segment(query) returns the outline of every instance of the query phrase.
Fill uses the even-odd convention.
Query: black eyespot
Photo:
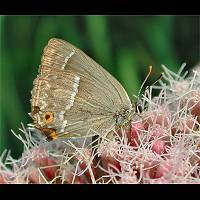
[[[54,118],[53,113],[51,112],[45,112],[43,118],[45,123],[49,123],[53,122]]]
[[[46,113],[45,118],[47,121],[50,117],[50,115],[48,114],[47,115]]]

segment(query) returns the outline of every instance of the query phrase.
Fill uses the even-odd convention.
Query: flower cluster
[[[171,183],[200,183],[200,71],[194,71],[192,75],[186,78],[186,73],[181,76],[184,66],[184,64],[177,74],[163,66],[164,72],[164,76],[159,86],[153,86],[146,90],[141,100],[145,108],[141,115],[135,114],[129,125],[119,131],[113,131],[112,138],[100,135],[95,138],[57,140],[50,142],[46,142],[33,136],[23,125],[21,130],[26,138],[23,138],[13,132],[23,143],[24,147],[24,151],[20,159],[15,160],[10,155],[10,151],[4,151],[0,159],[0,183],[72,183],[76,184],[89,183],[114,183],[123,184],[127,183],[144,184]],[[155,97],[152,97],[152,90],[158,90],[159,94]]]

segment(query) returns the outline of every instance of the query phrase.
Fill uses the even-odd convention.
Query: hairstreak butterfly
[[[102,134],[110,131],[115,127],[120,127],[130,121],[131,117],[135,111],[125,90],[119,82],[101,66],[93,60],[82,51],[71,44],[60,39],[56,39],[52,38],[48,43],[44,50],[39,69],[39,73],[33,84],[32,97],[31,102],[32,110],[30,114],[34,121],[34,127],[38,129],[50,140],[60,137],[80,137],[88,135]]]

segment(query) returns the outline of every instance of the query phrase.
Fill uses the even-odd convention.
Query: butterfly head
[[[135,113],[140,114],[142,113],[144,109],[142,103],[142,102],[143,101],[139,100],[134,103],[135,105]]]
[[[114,116],[114,117],[116,120],[116,126],[120,128],[120,127],[127,126],[125,125],[131,121],[133,112],[132,109],[124,108],[119,112],[117,112]]]

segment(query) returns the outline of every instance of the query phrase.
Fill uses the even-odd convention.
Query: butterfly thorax
[[[123,127],[130,123],[132,119],[133,115],[133,113],[134,113],[132,109],[123,108],[120,112],[117,112],[114,116],[114,117],[116,120],[116,127],[119,128]]]

